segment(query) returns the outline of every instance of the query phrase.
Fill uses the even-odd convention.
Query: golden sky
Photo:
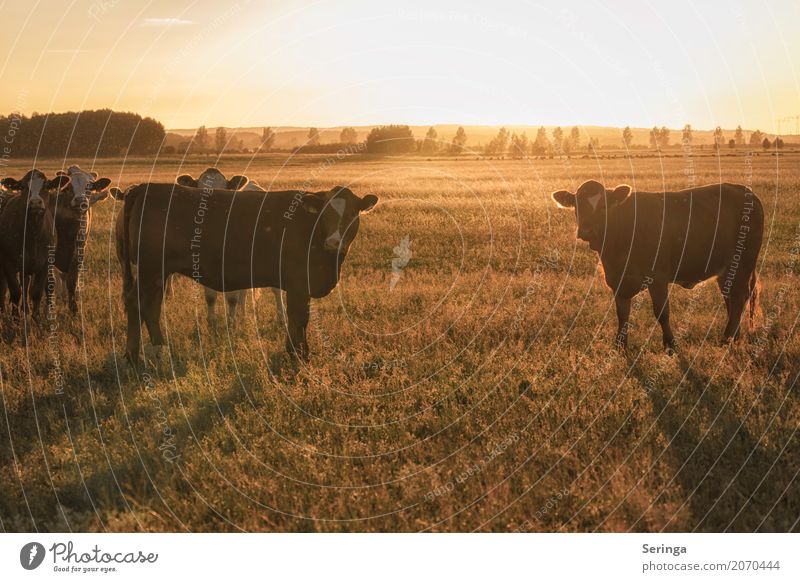
[[[745,126],[775,132],[777,119],[800,114],[800,3],[792,0],[716,2],[676,1],[557,2],[444,0],[373,1],[237,0],[226,2],[199,0],[0,0],[4,29],[0,62],[0,111],[45,112],[109,107],[154,116],[170,128],[209,126],[334,126],[397,122],[423,125],[432,123],[648,126],[692,124],[698,128]]]

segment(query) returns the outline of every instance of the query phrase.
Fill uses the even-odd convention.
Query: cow
[[[159,324],[164,280],[175,273],[190,277],[217,291],[264,287],[280,288],[287,293],[287,351],[303,360],[309,357],[306,329],[309,321],[310,299],[326,297],[337,285],[346,255],[358,232],[360,215],[370,211],[379,201],[373,193],[360,197],[345,187],[337,186],[326,192],[282,191],[268,193],[224,190],[209,191],[172,184],[141,184],[129,190],[125,197],[122,241],[123,292],[128,321],[126,356],[135,366],[139,361],[142,321],[146,324],[152,344],[158,349],[164,342]],[[138,269],[134,278],[132,266],[135,262]]]
[[[9,177],[2,179],[4,189],[19,193],[6,199],[0,217],[0,268],[9,292],[11,303],[19,309],[20,303],[25,318],[29,311],[28,301],[30,297],[34,317],[38,318],[41,299],[44,292],[51,294],[54,284],[50,279],[51,254],[56,249],[56,234],[49,204],[50,193],[58,193],[69,185],[70,179],[68,175],[60,175],[48,180],[45,174],[33,168],[19,180]]]
[[[756,266],[762,242],[764,214],[760,199],[746,186],[728,183],[714,184],[671,192],[635,192],[626,184],[608,190],[598,181],[591,180],[582,184],[575,193],[565,190],[554,192],[551,197],[561,208],[575,208],[578,239],[588,242],[590,248],[599,254],[606,282],[614,293],[618,323],[615,346],[627,350],[628,326],[632,298],[645,289],[649,291],[655,316],[661,327],[664,349],[671,355],[677,348],[669,320],[669,284],[673,283],[689,289],[711,278],[716,278],[726,306],[727,320],[723,336],[725,343],[739,338],[742,313],[749,301],[751,325],[757,309],[759,288]]]
[[[70,178],[69,185],[57,196],[50,196],[50,205],[57,233],[57,244],[55,254],[55,264],[62,278],[67,295],[68,306],[73,314],[77,312],[77,304],[75,296],[77,284],[81,269],[85,247],[91,230],[92,216],[92,207],[109,196],[108,188],[112,182],[109,178],[98,178],[97,172],[88,172],[73,164],[66,172],[57,172],[57,175],[65,175]]]
[[[245,176],[238,175],[228,180],[221,171],[216,168],[210,167],[205,170],[195,179],[187,174],[179,176],[176,180],[177,184],[188,187],[200,188],[208,190],[221,189],[266,192],[266,190],[256,183],[252,182]],[[242,289],[237,291],[227,291],[222,293],[226,303],[226,320],[229,326],[236,321],[237,308],[241,304],[243,310],[248,289]],[[209,329],[215,328],[216,324],[215,308],[219,293],[205,286],[204,293],[207,309],[207,318]],[[278,326],[284,327],[286,320],[285,308],[281,290],[273,287],[272,291],[275,299]],[[254,299],[259,295],[254,288]]]

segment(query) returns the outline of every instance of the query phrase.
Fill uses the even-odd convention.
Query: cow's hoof
[[[667,355],[671,357],[677,353],[677,345],[674,339],[665,339],[663,343],[664,348]]]

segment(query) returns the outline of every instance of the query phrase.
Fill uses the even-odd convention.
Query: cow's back
[[[646,282],[648,278],[664,278],[688,287],[722,273],[737,254],[750,267],[754,266],[760,249],[763,226],[763,209],[756,195],[744,186],[729,184],[719,184],[680,191],[663,193],[635,192],[618,207],[609,212],[606,241],[601,255],[609,284],[614,287],[623,279]]]

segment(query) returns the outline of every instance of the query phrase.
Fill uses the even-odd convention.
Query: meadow
[[[798,379],[800,372],[800,157],[737,153],[720,157],[583,158],[544,160],[449,158],[223,157],[218,165],[226,174],[243,173],[269,189],[300,188],[325,190],[337,184],[379,195],[379,206],[363,219],[337,289],[312,305],[310,362],[297,364],[287,356],[270,293],[248,302],[240,325],[207,330],[201,289],[188,279],[179,279],[162,315],[169,346],[160,367],[136,375],[124,363],[125,322],[119,266],[113,249],[113,218],[123,205],[110,199],[97,206],[82,281],[79,314],[73,318],[62,301],[46,325],[27,327],[27,346],[5,318],[0,353],[0,528],[5,531],[784,531],[800,530],[800,471]],[[575,239],[574,213],[554,207],[551,191],[576,187],[587,178],[652,191],[720,181],[748,183],[763,201],[767,216],[760,268],[762,310],[753,329],[733,346],[720,343],[726,312],[714,282],[689,290],[672,288],[672,319],[681,347],[674,358],[662,352],[660,331],[646,294],[634,301],[629,354],[611,347],[616,324],[612,295],[587,244]],[[194,158],[73,160],[122,186],[144,181],[172,181],[179,173],[197,174],[214,160]],[[32,161],[15,159],[5,172],[18,177]],[[36,167],[52,174],[63,160],[37,160]],[[407,248],[410,260],[391,263]]]

